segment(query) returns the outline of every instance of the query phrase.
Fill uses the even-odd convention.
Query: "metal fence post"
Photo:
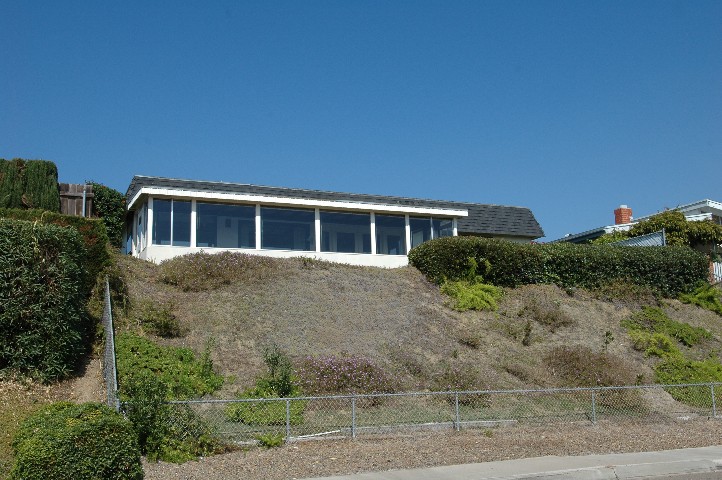
[[[710,383],[710,387],[712,404],[712,415],[714,419],[717,415],[716,414],[716,401],[714,388],[714,384]]]
[[[286,402],[286,442],[290,442],[290,399],[287,399]]]
[[[459,400],[459,395],[458,391],[456,392],[455,393],[455,429],[457,432],[460,431],[460,421]]]
[[[356,398],[354,395],[352,398],[352,421],[351,428],[352,438],[356,439]]]
[[[591,393],[592,407],[592,419],[591,419],[593,424],[596,424],[596,391],[592,389]]]

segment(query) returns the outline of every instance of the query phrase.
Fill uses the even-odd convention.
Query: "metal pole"
[[[459,396],[458,392],[455,392],[455,430],[458,432],[460,429],[460,420],[459,401]]]
[[[82,205],[82,216],[85,217],[86,215],[86,190],[87,186],[85,183],[83,186]]]
[[[592,406],[592,423],[596,425],[596,393],[593,389],[591,392]]]
[[[352,421],[351,428],[352,438],[356,438],[356,396],[352,397]]]
[[[290,440],[290,401],[288,398],[286,401],[286,442],[288,443]]]
[[[711,395],[712,403],[712,415],[714,419],[717,415],[716,414],[716,400],[715,396],[714,385],[710,384]]]

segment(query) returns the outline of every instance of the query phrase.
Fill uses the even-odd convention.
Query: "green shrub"
[[[410,263],[433,281],[440,284],[447,280],[463,280],[468,278],[469,258],[473,258],[478,265],[489,263],[491,267],[484,280],[494,285],[505,287],[542,283],[593,289],[612,281],[619,280],[656,289],[665,295],[675,295],[688,290],[708,277],[708,261],[704,255],[687,247],[631,247],[600,245],[578,245],[567,243],[541,244],[521,244],[502,240],[473,237],[446,237],[425,242],[411,250],[409,257]]]
[[[121,193],[100,183],[92,182],[86,182],[92,185],[93,189],[93,214],[101,219],[105,225],[108,237],[111,245],[116,248],[122,248],[124,244],[124,235],[126,211],[125,200],[125,196]]]
[[[97,278],[104,270],[112,265],[110,254],[107,247],[108,239],[104,224],[99,220],[61,214],[38,210],[0,209],[0,218],[4,218],[29,221],[42,224],[51,224],[74,229],[80,234],[85,248],[80,250],[79,263],[83,266],[84,276],[82,288],[86,295],[89,295],[96,283]]]
[[[706,283],[700,286],[692,292],[688,294],[683,294],[679,297],[682,302],[696,305],[700,307],[722,315],[722,290]]]
[[[0,208],[37,209],[47,210],[56,213],[60,211],[60,198],[58,184],[58,173],[56,165],[49,161],[14,159],[9,161],[0,158]]]
[[[180,399],[195,398],[212,393],[219,389],[223,383],[223,377],[214,373],[208,350],[198,361],[193,351],[187,348],[169,347],[164,347],[134,333],[127,332],[116,336],[116,344],[117,366],[119,377],[119,382],[121,389],[127,383],[131,376],[141,371],[146,371],[157,375],[159,379],[168,389],[168,399]]]
[[[162,262],[160,266],[161,274],[161,280],[165,283],[177,286],[184,291],[199,291],[212,290],[234,282],[256,283],[271,277],[275,272],[280,271],[281,261],[269,257],[226,251],[211,254],[204,252],[195,253],[173,258]]]
[[[167,404],[168,388],[155,374],[142,370],[128,377],[121,387],[121,396],[125,412],[136,433],[141,451],[151,460],[160,460],[179,463],[222,451],[225,447],[212,433],[208,425],[187,405]]]
[[[697,344],[703,339],[711,338],[711,333],[705,329],[700,327],[694,327],[686,323],[678,322],[669,318],[661,308],[645,306],[640,312],[636,312],[629,318],[622,321],[622,325],[630,330],[639,330],[648,332],[665,334],[675,339],[687,347],[691,347]]]
[[[498,308],[498,301],[503,295],[503,291],[501,288],[482,283],[477,283],[463,280],[461,281],[446,281],[441,287],[441,292],[453,299],[452,308],[458,311],[476,310],[478,311],[487,310],[496,311]]]
[[[85,293],[82,286],[84,275],[82,264],[84,250],[79,235],[75,231],[55,226],[0,218],[0,316],[0,370],[13,369],[47,381],[65,377],[71,372],[86,350],[89,331],[89,326],[84,309]]]
[[[11,480],[86,480],[106,479],[129,480],[143,479],[143,473],[137,441],[131,424],[120,414],[103,405],[89,403],[78,405],[62,401],[43,408],[28,418],[21,426],[13,442],[16,458],[16,462],[10,474]]]

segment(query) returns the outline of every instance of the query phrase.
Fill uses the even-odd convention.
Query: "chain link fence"
[[[721,383],[656,385],[612,387],[408,393],[262,399],[169,401],[173,428],[190,436],[201,430],[225,442],[241,444],[273,439],[291,441],[309,438],[334,438],[414,430],[485,428],[526,422],[563,421],[596,423],[602,419],[611,420],[618,418],[643,421],[662,421],[680,418],[717,416],[717,399],[722,390]]]
[[[106,386],[107,398],[107,405],[119,412],[120,404],[118,396],[118,389],[116,363],[113,322],[110,291],[108,277],[105,278],[104,299],[104,307],[101,322],[103,326],[105,335],[105,344],[103,358],[103,375]]]

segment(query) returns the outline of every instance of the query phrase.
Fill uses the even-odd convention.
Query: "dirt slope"
[[[250,385],[263,368],[261,355],[264,347],[275,342],[296,359],[308,355],[351,353],[370,357],[398,378],[400,390],[434,388],[434,380],[445,367],[456,366],[474,374],[479,387],[500,388],[521,388],[553,385],[554,381],[541,360],[553,347],[563,345],[583,345],[597,352],[603,349],[622,358],[636,380],[648,382],[653,380],[650,360],[632,349],[626,332],[620,325],[621,320],[653,299],[644,297],[621,300],[602,300],[583,290],[567,291],[548,285],[529,286],[506,290],[498,312],[456,312],[448,307],[446,298],[413,267],[389,270],[293,260],[286,260],[282,269],[262,281],[251,284],[238,282],[211,291],[187,292],[159,281],[159,266],[129,257],[120,257],[119,262],[127,280],[133,305],[142,299],[170,306],[186,331],[186,336],[176,339],[158,339],[161,343],[188,346],[200,353],[210,338],[214,341],[213,360],[220,372],[231,378],[220,395],[232,394],[240,388]],[[664,303],[665,310],[673,318],[710,329],[714,336],[699,355],[722,345],[722,326],[718,315],[671,300]],[[134,312],[132,308],[119,323],[127,328],[133,324]]]

